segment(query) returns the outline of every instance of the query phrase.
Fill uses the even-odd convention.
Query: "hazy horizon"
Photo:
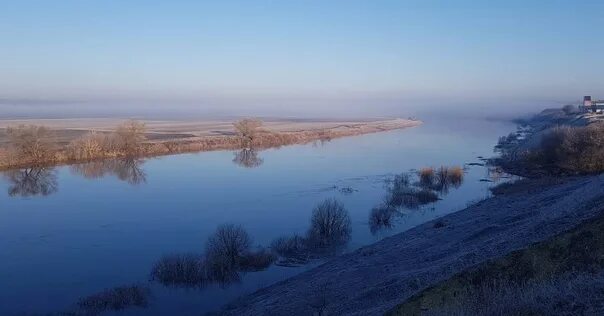
[[[584,94],[604,97],[604,78],[595,69],[604,69],[603,42],[595,40],[604,36],[604,30],[593,16],[604,10],[604,3],[593,1],[509,1],[496,4],[459,1],[454,4],[436,1],[349,1],[261,2],[227,1],[219,4],[202,1],[113,1],[93,2],[71,1],[20,1],[3,5],[0,15],[0,35],[3,40],[0,53],[0,113],[2,117],[152,116],[282,116],[311,117],[410,116],[434,113],[471,112],[475,115],[513,115],[579,101]]]

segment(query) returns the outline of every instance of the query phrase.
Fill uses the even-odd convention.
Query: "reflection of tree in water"
[[[108,160],[101,160],[80,164],[73,165],[70,167],[73,172],[82,176],[88,179],[96,179],[111,175],[115,176],[119,179],[133,185],[141,184],[146,182],[146,175],[142,167],[144,160],[138,159],[110,159]]]
[[[253,149],[247,148],[235,153],[235,157],[233,158],[233,162],[238,165],[247,168],[254,168],[258,167],[263,164],[263,159],[259,157],[257,151]]]
[[[54,168],[30,168],[26,169],[8,171],[4,173],[5,178],[10,184],[8,191],[9,196],[16,196],[27,197],[39,195],[46,196],[54,193],[58,191],[58,187],[57,176]]]

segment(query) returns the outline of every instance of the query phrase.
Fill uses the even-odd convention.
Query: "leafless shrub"
[[[423,189],[416,192],[415,192],[414,196],[417,200],[417,204],[422,205],[435,202],[439,199],[437,194],[430,190],[424,189]]]
[[[123,154],[130,156],[135,156],[139,154],[141,150],[142,143],[146,140],[145,131],[146,133],[146,128],[145,123],[133,120],[125,122],[118,126],[115,132],[117,138],[117,142],[119,147]]]
[[[389,194],[386,200],[386,205],[393,207],[403,207],[411,209],[419,208],[422,205],[430,203],[438,200],[438,196],[431,190],[427,188],[419,189],[411,185],[410,177],[406,174],[398,175],[392,180],[388,190]]]
[[[131,307],[146,307],[148,304],[150,294],[150,290],[145,287],[137,285],[133,285],[131,286],[127,286],[104,290],[103,292],[80,299],[77,304],[79,308],[86,312],[88,314],[96,315],[108,311],[119,311]]]
[[[49,128],[43,126],[31,125],[20,125],[16,127],[8,127],[6,131],[10,144],[11,157],[15,160],[13,163],[21,163],[26,162],[34,165],[37,164],[52,161],[54,158],[55,147],[54,134]]]
[[[389,205],[379,205],[381,206],[374,207],[371,211],[369,215],[369,225],[371,233],[374,234],[383,229],[388,229],[392,227],[393,223],[393,218],[396,213],[397,215],[397,209]]]
[[[14,196],[29,197],[39,195],[46,196],[55,193],[58,189],[57,175],[53,168],[27,168],[29,169],[15,170],[11,170],[4,173],[5,178],[9,184],[8,192],[9,196]]]
[[[307,257],[308,251],[307,242],[305,238],[297,235],[292,236],[276,238],[271,244],[271,249],[277,254],[284,257],[295,257],[293,258]]]
[[[269,251],[263,248],[256,251],[246,253],[240,260],[239,266],[242,271],[260,271],[265,269],[269,267],[276,259],[274,255]]]
[[[164,285],[169,286],[200,287],[207,281],[205,265],[203,258],[201,256],[193,254],[177,254],[165,256],[153,265],[151,272],[151,276],[152,280],[157,281]]]
[[[448,191],[449,181],[448,183],[449,175],[449,170],[446,166],[442,166],[437,169],[436,174],[436,180],[437,178],[436,184],[437,190],[442,191]]]
[[[97,158],[104,155],[109,148],[108,144],[109,142],[106,135],[95,133],[97,132],[90,132],[85,135],[74,140],[70,143],[68,148],[69,154],[73,159],[80,160],[89,160]]]
[[[351,221],[347,211],[344,207],[342,203],[334,199],[327,199],[314,208],[311,220],[311,224],[307,236],[308,241],[317,248],[329,248],[341,245],[345,243],[350,239],[351,229]]]
[[[519,156],[517,162],[521,164],[527,174],[536,174],[557,175],[561,173],[568,174],[585,174],[598,173],[604,171],[604,139],[602,136],[604,133],[604,123],[599,122],[582,127],[559,126],[551,129],[542,136],[538,148],[529,151]],[[503,159],[502,164],[504,165],[508,160]]]
[[[237,134],[240,138],[241,144],[243,148],[249,148],[253,145],[255,140],[258,133],[258,129],[262,126],[262,121],[253,119],[244,119],[239,121],[238,121],[233,124]]]
[[[206,259],[209,265],[214,265],[224,267],[238,267],[242,259],[249,251],[252,241],[252,239],[242,226],[230,224],[224,224],[219,226],[213,235],[209,237],[206,246]]]

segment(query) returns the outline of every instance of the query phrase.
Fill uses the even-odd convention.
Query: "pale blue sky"
[[[378,114],[404,113],[404,109],[442,105],[506,106],[529,104],[543,106],[574,101],[587,94],[604,97],[604,1],[382,1],[378,0],[314,1],[240,1],[64,0],[58,1],[0,0],[0,100],[14,109],[30,109],[31,104],[62,104],[77,103],[79,107],[94,107],[102,104],[104,109],[188,109],[229,114],[266,114],[277,110],[285,114],[325,113],[343,111]]]

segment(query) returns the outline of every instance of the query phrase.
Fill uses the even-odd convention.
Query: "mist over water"
[[[176,120],[231,119],[246,117],[320,119],[359,119],[391,117],[415,117],[421,120],[427,120],[434,117],[453,118],[471,118],[475,119],[490,118],[512,118],[538,112],[545,108],[558,107],[570,102],[548,100],[536,101],[515,100],[487,101],[430,101],[429,98],[420,100],[390,99],[377,98],[368,100],[346,99],[287,100],[261,99],[254,101],[227,101],[223,100],[185,101],[180,100],[170,101],[49,101],[17,100],[0,100],[0,119],[86,118],[135,118],[153,120],[163,119]]]

